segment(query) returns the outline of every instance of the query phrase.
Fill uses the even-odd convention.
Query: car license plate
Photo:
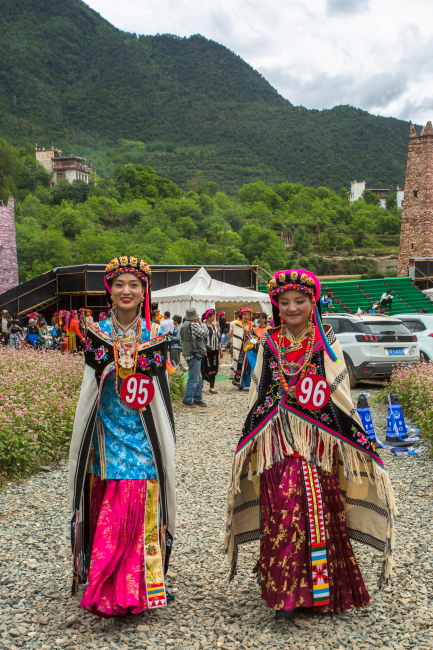
[[[389,349],[389,348],[387,349],[388,355],[403,355],[405,354],[405,350],[403,349]]]

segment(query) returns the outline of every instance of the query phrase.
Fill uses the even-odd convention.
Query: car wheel
[[[353,365],[350,359],[350,358],[345,355],[344,356],[348,372],[350,387],[351,389],[355,388],[358,380],[355,374]]]
[[[420,361],[423,362],[429,362],[430,360],[430,359],[427,354],[422,351],[420,351]]]

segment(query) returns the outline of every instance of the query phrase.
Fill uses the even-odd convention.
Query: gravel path
[[[142,648],[149,650],[172,648],[195,650],[202,648],[304,648],[308,650],[410,648],[425,650],[433,648],[432,463],[425,452],[416,457],[394,458],[388,453],[384,456],[396,490],[400,515],[397,526],[397,566],[392,584],[379,594],[375,586],[381,558],[376,553],[359,545],[355,549],[374,602],[367,610],[340,615],[298,614],[295,626],[277,627],[273,620],[273,614],[260,599],[258,588],[251,573],[254,562],[254,547],[241,549],[238,575],[232,585],[227,582],[228,568],[222,551],[225,495],[232,455],[246,412],[247,395],[225,381],[217,383],[218,395],[206,397],[209,407],[192,411],[180,407],[176,409],[177,431],[177,478],[178,522],[170,574],[176,601],[166,609],[120,619],[100,620],[80,609],[77,600],[69,597],[70,567],[68,544],[68,511],[66,505],[66,468],[37,476],[20,485],[11,485],[0,496],[1,555],[0,588],[0,647],[46,650],[96,648],[100,650]],[[374,407],[374,417],[378,432],[383,434],[386,414],[384,407]]]

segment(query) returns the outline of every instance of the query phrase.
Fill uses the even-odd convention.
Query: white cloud
[[[369,9],[369,0],[327,0],[327,7],[329,15],[344,13],[352,14],[363,13]]]
[[[143,0],[124,0],[123,5],[114,0],[88,0],[88,4],[120,29],[141,34],[170,33],[185,36],[199,33],[224,45],[238,54],[268,79],[284,97],[296,105],[302,104],[308,108],[330,108],[339,104],[350,104],[377,114],[398,117],[420,123],[433,118],[433,71],[431,64],[433,53],[433,3],[429,0],[411,0],[409,12],[407,0],[335,0],[247,0],[217,0],[211,4],[199,0],[158,0],[158,4]]]

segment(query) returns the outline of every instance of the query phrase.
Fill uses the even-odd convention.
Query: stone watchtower
[[[14,209],[14,197],[9,197],[7,206],[0,205],[0,293],[19,285],[18,272],[15,220]]]
[[[429,121],[422,129],[419,136],[412,124],[410,130],[406,177],[404,192],[398,271],[398,276],[408,276],[408,260],[413,257],[420,258],[433,258],[433,124]]]

